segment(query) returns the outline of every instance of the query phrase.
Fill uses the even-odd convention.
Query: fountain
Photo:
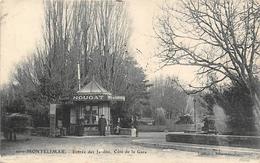
[[[190,133],[195,133],[196,131],[196,126],[194,122],[196,121],[194,109],[194,97],[192,96],[188,96],[186,100],[186,105],[184,109],[182,110],[182,114],[180,115],[178,120],[174,122],[174,131],[182,131]]]
[[[214,105],[213,107],[213,111],[215,119],[214,118],[215,124],[214,122],[215,126],[215,127],[218,133],[223,134],[227,132],[228,132],[228,128],[226,123],[227,121],[227,117],[223,109],[224,108],[222,108],[218,105]]]
[[[231,133],[228,127],[227,122],[229,118],[225,113],[223,108],[216,104],[213,107],[213,114],[215,115],[209,115],[204,117],[205,121],[204,122],[204,129],[206,128],[207,129],[202,132],[198,130],[194,130],[197,132],[192,132],[188,133],[182,132],[177,133],[169,134],[166,135],[166,141],[169,142],[173,142],[186,143],[197,144],[216,145],[225,146],[242,147],[260,149],[260,137],[258,136],[250,136],[230,135],[226,135],[227,133]],[[195,103],[196,102],[193,97],[187,99],[187,105],[185,111],[193,115],[193,119],[195,123],[198,122],[198,115],[195,113],[197,112],[199,108],[194,106],[196,106]],[[207,126],[205,126],[205,122],[208,122]],[[195,124],[195,129],[197,129],[196,126]],[[192,106],[192,102],[194,102],[193,104]]]

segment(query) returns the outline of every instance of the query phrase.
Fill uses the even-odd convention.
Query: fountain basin
[[[224,135],[205,134],[193,133],[172,133],[166,135],[166,141],[169,142],[188,143],[195,144],[214,145],[225,146],[242,147],[251,148],[260,149],[260,136],[252,136]]]

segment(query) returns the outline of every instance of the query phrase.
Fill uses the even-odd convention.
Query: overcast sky
[[[32,54],[37,43],[41,37],[41,27],[43,20],[43,5],[42,0],[4,0],[3,12],[8,14],[2,22],[1,31],[1,83],[6,83],[13,69],[15,64],[23,60],[28,55]],[[148,79],[151,79],[161,74],[166,75],[176,75],[182,80],[188,83],[193,82],[194,77],[194,73],[192,69],[178,66],[167,67],[162,70],[158,71],[159,67],[159,60],[154,55],[157,44],[155,39],[153,37],[153,18],[157,16],[160,11],[158,7],[163,0],[129,0],[127,1],[132,32],[131,31],[130,46],[135,53],[134,56],[138,62],[144,69]],[[140,50],[142,53],[138,52],[136,49]]]

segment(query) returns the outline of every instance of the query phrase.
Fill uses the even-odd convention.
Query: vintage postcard
[[[260,28],[260,1],[256,0],[0,0],[0,93],[1,123],[1,152],[0,163],[40,162],[131,163],[156,163],[160,162],[171,163],[197,163],[206,162],[217,163],[260,162]]]

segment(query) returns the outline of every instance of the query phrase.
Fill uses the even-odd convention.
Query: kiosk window
[[[84,111],[84,114],[85,124],[98,124],[98,106],[87,106]]]

